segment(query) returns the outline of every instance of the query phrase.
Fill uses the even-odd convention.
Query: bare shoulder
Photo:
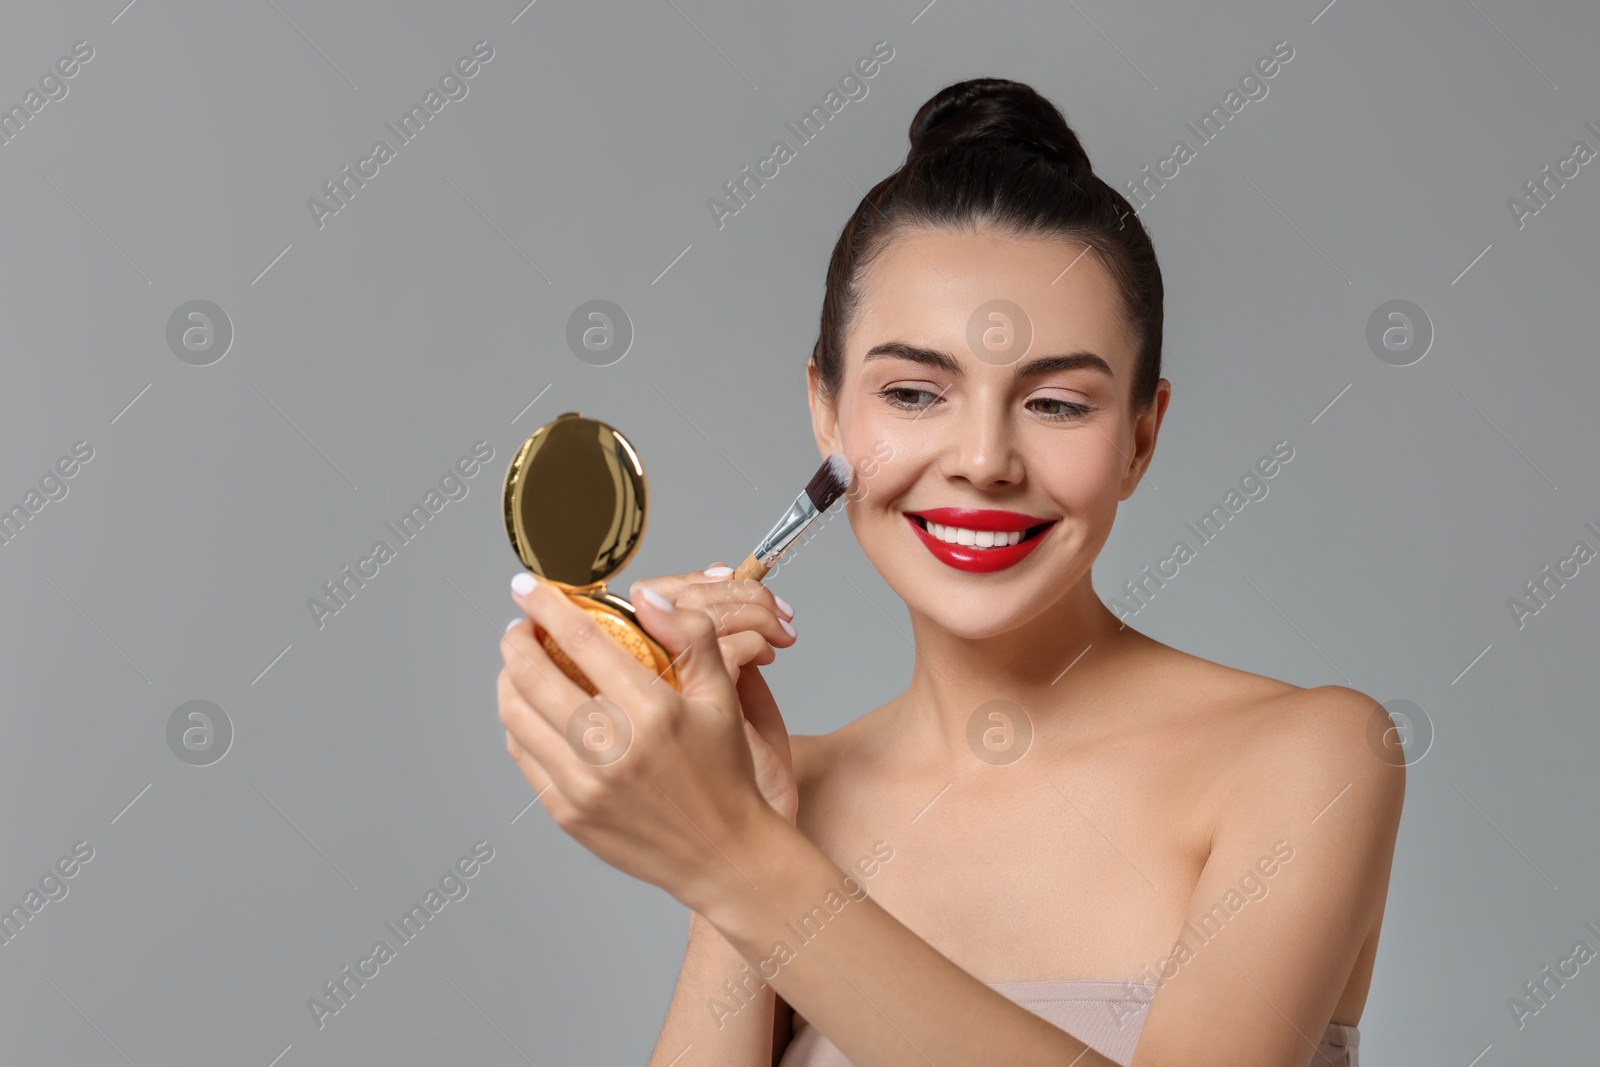
[[[1353,688],[1336,684],[1309,688],[1294,687],[1250,704],[1235,722],[1236,759],[1230,790],[1237,799],[1258,802],[1278,801],[1298,807],[1334,803],[1354,793],[1368,817],[1389,825],[1397,822],[1405,790],[1405,754],[1395,722],[1379,701]]]
[[[1307,792],[1315,793],[1334,780],[1359,785],[1363,793],[1374,796],[1380,807],[1397,810],[1404,791],[1404,754],[1394,722],[1378,700],[1353,688],[1336,684],[1307,688],[1200,658],[1152,641],[1142,651],[1140,672],[1152,689],[1148,697],[1173,709],[1168,728],[1178,735],[1199,738],[1195,747],[1204,751],[1214,772],[1216,785],[1235,802],[1250,803]]]
[[[887,755],[881,733],[874,728],[883,708],[863,714],[826,734],[790,735],[791,756],[800,803],[802,828],[820,834],[825,827],[839,828],[863,802],[863,789],[871,790],[872,784],[884,780],[881,762]]]
[[[1372,754],[1364,739],[1369,728],[1380,740],[1393,724],[1380,703],[1360,691],[1345,686],[1329,685],[1307,688],[1198,657],[1151,641],[1153,648],[1145,654],[1149,666],[1140,669],[1167,701],[1206,721],[1208,729],[1221,729],[1238,752],[1281,746],[1319,751],[1331,755],[1338,749],[1349,755]]]
[[[791,754],[796,782],[802,798],[816,791],[827,780],[847,768],[856,750],[863,732],[864,715],[829,733],[812,735],[790,735]]]
[[[1340,1001],[1340,1018],[1359,1017],[1399,829],[1405,789],[1405,756],[1394,721],[1377,699],[1342,684],[1306,688],[1197,659],[1176,663],[1162,686],[1180,685],[1203,698],[1185,703],[1181,728],[1208,760],[1209,791],[1202,824],[1209,827],[1205,864],[1230,873],[1256,853],[1262,841],[1287,841],[1303,857],[1299,870],[1319,871],[1319,889],[1337,894],[1348,914],[1348,925],[1364,939],[1369,955],[1347,1001]]]
[[[1256,710],[1254,726],[1262,750],[1295,760],[1317,759],[1337,765],[1365,765],[1372,763],[1393,768],[1401,767],[1404,759],[1393,719],[1379,701],[1353,688],[1340,685],[1328,685],[1311,688],[1295,688],[1261,704]]]

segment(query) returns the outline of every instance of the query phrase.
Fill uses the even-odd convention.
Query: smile
[[[1035,549],[1056,520],[1043,519],[1017,512],[990,509],[936,508],[922,511],[902,513],[918,538],[934,557],[949,566],[970,573],[989,573],[1014,566]]]

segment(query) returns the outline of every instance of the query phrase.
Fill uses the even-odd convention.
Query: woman
[[[683,969],[651,1065],[835,1065],[1354,1065],[1403,797],[1405,773],[1389,718],[1374,700],[1343,686],[1304,688],[1200,660],[1122,626],[1093,592],[1089,569],[1150,462],[1171,389],[1160,373],[1162,283],[1149,238],[1125,199],[1100,181],[1059,110],[1023,84],[982,78],[945,87],[917,112],[906,163],[864,197],[834,249],[808,388],[818,451],[843,451],[860,473],[845,506],[865,554],[909,608],[917,656],[906,692],[829,735],[790,738],[757,668],[795,641],[792,610],[758,583],[729,581],[726,567],[633,583],[640,621],[678,660],[682,694],[655,680],[560,596],[521,575],[513,591],[528,620],[546,629],[632,723],[633,741],[624,759],[594,767],[565,744],[567,717],[596,707],[552,665],[521,617],[507,630],[498,698],[509,750],[558,825],[606,861],[669,892],[693,911]]]

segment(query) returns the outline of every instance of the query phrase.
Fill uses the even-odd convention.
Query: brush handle
[[[731,577],[735,579],[752,578],[759,582],[764,579],[769,569],[757,559],[755,555],[751,553],[735,570]]]

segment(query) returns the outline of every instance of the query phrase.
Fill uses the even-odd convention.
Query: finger
[[[509,627],[502,640],[504,667],[500,673],[498,693],[500,717],[511,742],[515,742],[538,769],[535,774],[515,752],[510,752],[552,815],[559,820],[570,808],[564,797],[572,795],[577,777],[584,773],[579,761],[589,763],[575,748],[569,726],[572,719],[595,707],[592,700],[556,666],[532,635],[533,628],[525,618],[520,625]]]
[[[514,654],[519,658],[527,670],[537,675],[543,680],[550,680],[546,675],[547,668],[553,666],[546,655],[541,662],[527,654],[524,646],[514,642],[508,645],[506,640],[519,630],[531,635],[532,629],[525,615],[513,619],[506,627],[501,646],[503,660],[509,655]],[[554,673],[560,673],[557,667]]]
[[[642,579],[635,583],[647,585],[676,603],[685,589],[693,585],[710,583],[723,580],[734,572],[725,564],[717,563],[703,571],[695,571]]]
[[[696,698],[721,706],[732,706],[736,703],[732,683],[722,657],[713,621],[708,613],[698,610],[677,608],[649,588],[640,586],[640,601],[635,605],[641,622],[647,631],[672,657],[680,688],[685,697]]]
[[[552,785],[552,779],[542,766],[520,743],[510,729],[505,729],[506,746],[508,754],[522,772],[537,796]]]
[[[567,798],[550,778],[541,765],[515,739],[515,735],[507,730],[507,750],[531,786],[533,793],[532,800],[543,806],[552,819],[559,823],[571,815],[572,808]]]
[[[668,698],[671,686],[657,686],[658,676],[615,641],[590,614],[572,602],[566,594],[550,583],[538,580],[526,594],[513,589],[513,594],[534,625],[547,633],[566,656],[598,687],[599,694],[629,713],[647,713],[651,707],[660,707]],[[542,713],[562,715],[557,725],[564,728],[566,717],[592,699],[562,674],[563,679],[577,697],[545,704],[533,701]],[[681,614],[700,617],[709,631],[710,621],[704,612],[686,611]],[[561,691],[561,682],[552,682],[552,686]]]
[[[573,810],[567,798],[575,793],[562,791],[564,782],[571,791],[582,771],[564,734],[556,729],[524,699],[511,680],[507,670],[502,670],[499,681],[500,716],[506,732],[507,751],[532,787],[535,797],[558,822]]]
[[[777,647],[789,647],[796,642],[798,635],[794,625],[777,613],[776,609],[760,602],[748,602],[723,596],[714,588],[688,589],[676,602],[679,608],[698,608],[707,612],[711,617],[719,637],[730,636],[747,631],[758,633],[769,643]]]
[[[794,615],[793,608],[779,597],[773,589],[760,580],[753,578],[736,578],[728,577],[720,580],[728,598],[743,603],[759,603],[770,607],[776,614],[792,619]]]
[[[739,677],[740,669],[746,666],[758,666],[772,663],[776,658],[774,649],[761,634],[750,631],[719,637],[719,646],[730,677],[735,680]]]
[[[747,721],[775,750],[787,758],[790,750],[788,733],[779,708],[764,678],[758,670],[750,669],[741,672],[736,688],[742,710]]]
[[[554,662],[534,635],[534,628],[528,621],[520,625],[508,627],[501,640],[502,659],[510,680],[525,702],[557,730],[564,729],[566,719],[574,710],[590,699],[587,693],[567,676]]]
[[[507,665],[497,677],[497,700],[500,720],[508,735],[508,746],[512,741],[528,756],[537,761],[545,777],[553,777],[555,764],[559,762],[560,753],[556,746],[561,742],[563,735],[522,693],[514,679],[514,671]],[[516,758],[517,754],[508,748],[508,754]]]
[[[638,582],[647,585],[676,603],[681,603],[682,596],[693,587],[720,584],[726,587],[728,597],[749,602],[757,601],[768,604],[783,618],[794,619],[794,610],[790,604],[758,580],[751,578],[732,580],[733,568],[719,561],[704,571],[642,579]]]

